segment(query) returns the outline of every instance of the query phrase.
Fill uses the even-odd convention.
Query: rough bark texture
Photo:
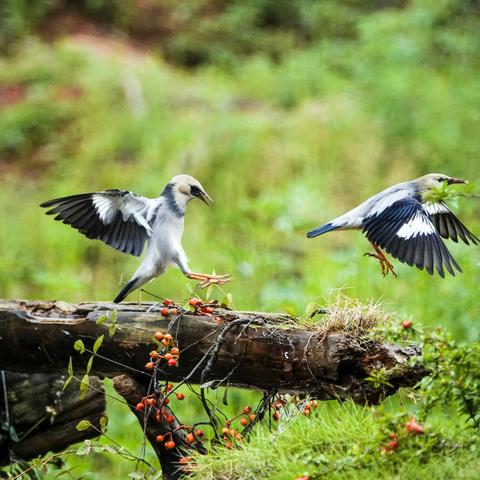
[[[78,384],[71,384],[62,392],[65,376],[58,374],[33,373],[29,374],[4,371],[0,375],[0,455],[0,465],[4,465],[15,459],[28,460],[51,451],[58,452],[72,444],[99,435],[92,429],[77,431],[76,426],[80,420],[88,420],[99,428],[100,418],[105,415],[105,401],[102,382],[96,377],[90,377],[90,383],[96,390],[91,389],[84,397],[80,399]],[[10,350],[10,355],[15,358],[14,351]]]
[[[219,324],[208,317],[188,313],[165,317],[156,310],[150,311],[151,303],[135,304],[88,303],[76,305],[59,302],[0,302],[0,368],[28,372],[64,372],[71,355],[75,370],[84,369],[90,355],[74,352],[73,343],[80,338],[90,350],[96,338],[105,333],[105,339],[99,352],[103,356],[94,359],[92,374],[111,377],[127,373],[134,375],[141,383],[151,377],[144,369],[150,350],[155,347],[152,338],[155,332],[171,333],[176,340],[181,352],[178,367],[161,367],[168,381],[180,381],[188,377],[188,381],[214,387],[223,383],[235,386],[287,393],[307,393],[319,399],[352,398],[356,401],[374,403],[401,387],[414,385],[426,373],[422,368],[405,366],[406,360],[420,353],[414,348],[403,348],[371,341],[360,341],[341,332],[330,333],[310,331],[295,327],[285,316],[250,312],[235,312],[219,309],[214,314],[222,319]],[[375,388],[371,382],[365,381],[370,372],[379,368],[385,368],[391,372],[388,387]],[[108,320],[99,326],[97,319],[116,316],[116,334],[112,337],[108,336]]]

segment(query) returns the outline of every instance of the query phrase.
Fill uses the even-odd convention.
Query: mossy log
[[[424,369],[407,365],[407,360],[420,353],[415,347],[401,347],[372,340],[360,340],[340,331],[330,333],[300,328],[288,316],[253,312],[238,312],[217,308],[212,317],[184,311],[176,315],[163,316],[153,303],[125,303],[120,305],[109,303],[84,303],[76,305],[63,302],[19,301],[2,301],[0,305],[0,368],[20,372],[65,372],[70,356],[76,372],[85,368],[89,357],[74,350],[74,342],[79,339],[91,350],[96,339],[104,333],[105,339],[93,364],[92,375],[112,377],[128,373],[141,382],[151,378],[144,368],[148,358],[148,352],[154,348],[153,335],[157,331],[173,335],[181,351],[178,367],[162,366],[164,377],[173,382],[185,380],[214,388],[224,383],[234,386],[272,392],[309,395],[320,400],[352,398],[359,403],[375,403],[403,386],[413,386],[425,373]],[[386,368],[388,381],[377,387],[367,379],[372,371]],[[116,333],[109,337],[109,326],[115,318]],[[100,325],[97,320],[110,318]]]

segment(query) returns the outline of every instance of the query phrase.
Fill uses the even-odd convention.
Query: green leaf
[[[75,350],[80,352],[80,354],[83,354],[85,352],[85,348],[84,344],[82,340],[78,339],[74,344],[74,348]]]
[[[64,391],[71,382],[73,378],[73,376],[71,376],[66,379],[62,388],[62,391]]]
[[[141,480],[145,478],[145,474],[140,472],[133,472],[129,474],[128,473],[128,477],[138,480]]]
[[[96,323],[97,325],[101,325],[107,321],[108,320],[108,316],[106,315],[104,315],[100,317],[96,320]]]
[[[84,444],[80,447],[78,449],[76,452],[76,455],[83,456],[83,455],[87,455],[91,452],[92,448],[92,445],[90,441],[89,440],[85,440]]]
[[[86,369],[86,374],[88,375],[90,373],[93,363],[94,356],[93,355],[89,358]]]
[[[68,376],[71,377],[73,376],[73,364],[72,357],[69,357],[69,361],[67,369]]]
[[[111,337],[113,337],[116,331],[116,325],[117,324],[113,323],[109,326],[109,330],[108,330],[110,338]]]
[[[100,428],[102,432],[105,432],[106,429],[108,424],[108,418],[106,416],[102,416],[100,419],[99,424],[100,422]]]
[[[101,336],[97,338],[94,344],[93,348],[93,352],[96,353],[102,344],[104,339],[104,335],[102,334]]]
[[[89,389],[89,378],[88,374],[85,374],[82,379],[80,385],[80,391],[82,395],[80,396],[83,396]]]
[[[83,431],[87,430],[92,427],[92,425],[90,421],[86,420],[82,420],[76,425],[76,429],[79,431]]]

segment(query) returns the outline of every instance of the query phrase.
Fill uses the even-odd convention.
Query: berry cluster
[[[164,334],[161,332],[156,332],[154,337],[159,347],[161,347],[160,352],[156,350],[151,351],[149,355],[151,360],[145,365],[145,369],[151,371],[163,360],[167,361],[167,365],[173,367],[177,366],[180,353],[180,351],[175,342],[171,334],[168,333]]]
[[[252,422],[256,419],[256,415],[252,413],[252,410],[250,406],[245,406],[239,414],[235,416],[230,419],[226,420],[224,427],[222,429],[222,437],[225,442],[225,447],[229,449],[233,448],[235,442],[241,442],[243,438],[242,434],[238,432],[235,428],[231,428],[233,422],[240,418],[239,423],[244,427],[246,427]]]
[[[383,445],[382,445],[380,450],[382,455],[386,454],[391,453],[398,448],[399,444],[399,433],[393,432],[389,434],[390,441]],[[424,426],[418,423],[414,418],[415,417],[410,417],[408,421],[405,424],[405,431],[406,435],[415,434],[421,434],[425,433]]]
[[[220,317],[215,315],[215,307],[211,304],[206,304],[198,298],[192,297],[188,302],[189,305],[194,308],[195,313],[214,318],[215,322],[220,323],[223,319]]]

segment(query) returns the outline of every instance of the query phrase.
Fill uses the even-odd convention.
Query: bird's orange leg
[[[229,274],[221,275],[211,275],[207,274],[190,272],[191,273],[186,274],[187,278],[202,281],[199,285],[200,288],[205,288],[211,285],[218,285],[223,284],[231,280],[233,278]]]
[[[371,253],[365,253],[364,256],[369,256],[378,259],[380,263],[382,269],[382,273],[384,277],[390,272],[397,278],[397,275],[392,264],[389,261],[382,251],[377,245],[372,242],[370,242],[376,252],[375,254]]]

